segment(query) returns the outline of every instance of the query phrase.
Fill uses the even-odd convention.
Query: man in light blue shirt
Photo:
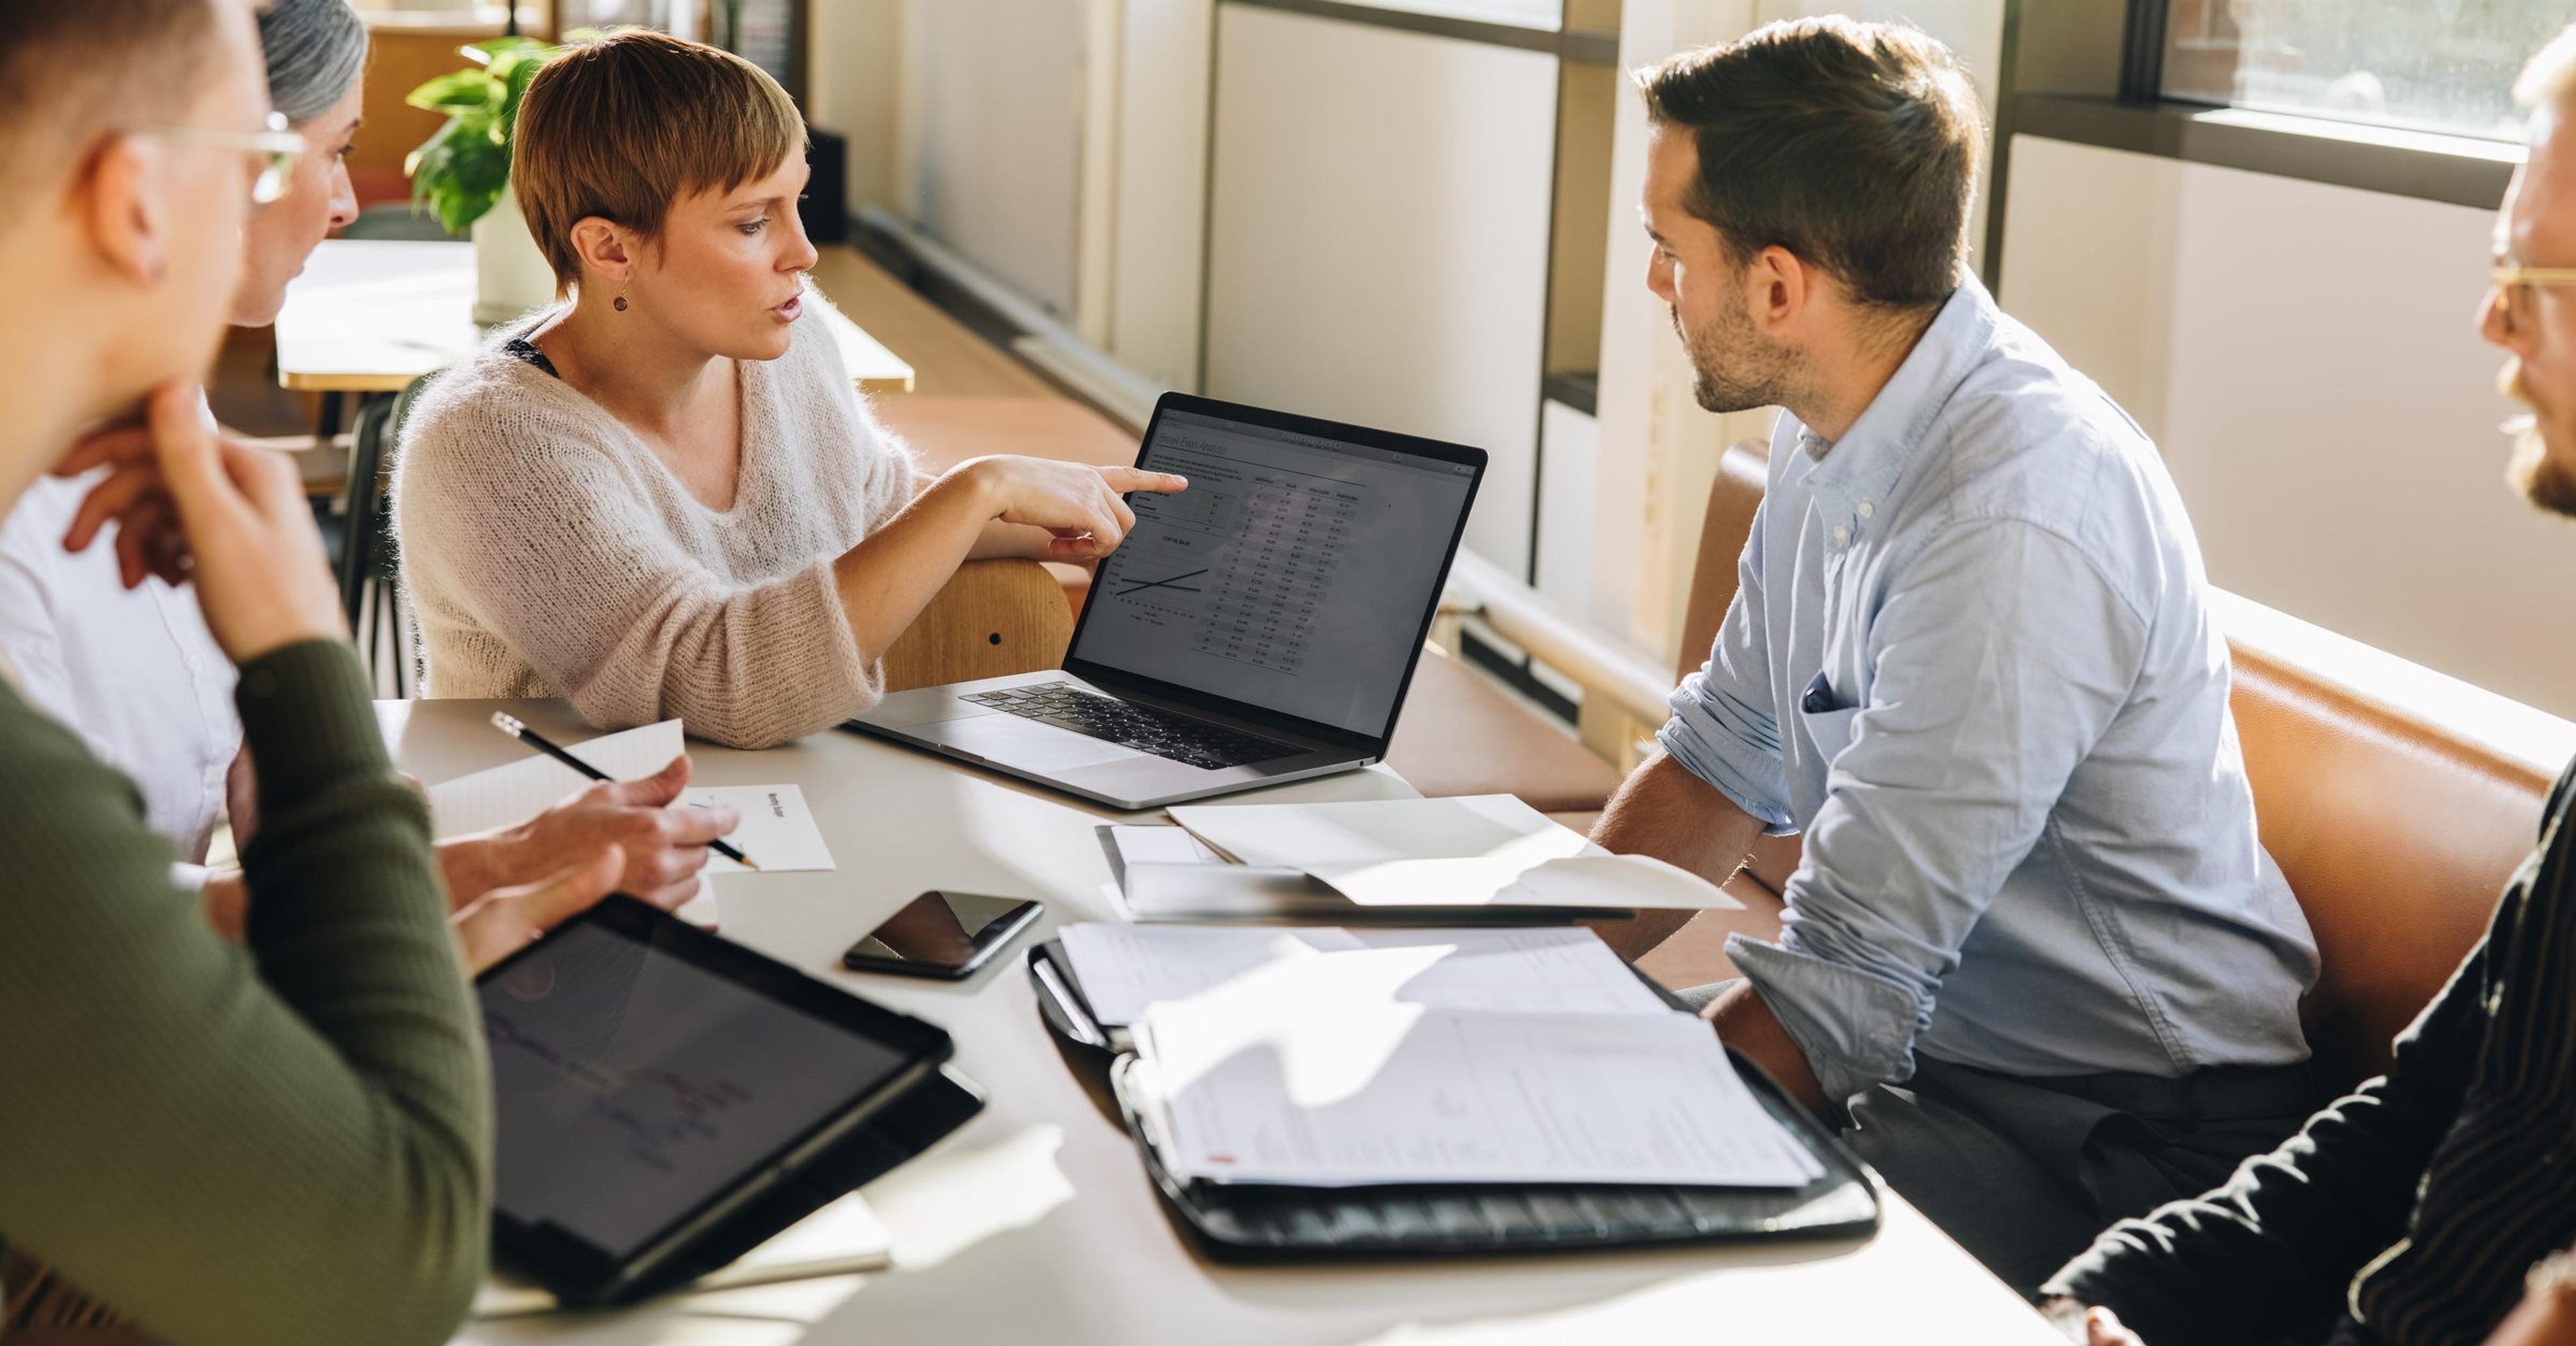
[[[1736,596],[1706,665],[1680,686],[1657,753],[1618,793],[1595,839],[1725,878],[1759,832],[1804,834],[1778,941],[1730,940],[1743,980],[1712,989],[1707,1011],[1720,1033],[1813,1105],[1849,1112],[1851,1141],[1906,1195],[2013,1284],[2032,1287],[2104,1223],[2194,1192],[2295,1129],[2310,1104],[2297,1006],[2317,966],[2305,918],[2261,845],[2228,704],[2229,662],[2188,518],[2152,444],[2127,415],[1963,275],[1962,240],[1984,128],[1965,78],[1942,47],[1910,29],[1808,19],[1674,59],[1642,79],[1654,129],[1644,206],[1656,249],[1651,288],[1671,305],[1709,410],[1783,406]],[[1644,918],[1604,933],[1633,955],[1675,924]]]

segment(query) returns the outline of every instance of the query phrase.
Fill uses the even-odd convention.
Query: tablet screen
[[[498,1127],[497,1204],[501,1214],[532,1226],[550,1222],[617,1260],[629,1256],[716,1194],[900,1072],[910,1063],[902,1051],[737,983],[630,932],[580,920],[478,983],[494,1078]]]

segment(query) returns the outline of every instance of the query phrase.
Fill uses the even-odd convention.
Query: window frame
[[[1983,271],[1988,287],[2000,287],[2006,193],[2013,136],[2032,136],[2482,209],[2495,207],[2523,156],[2519,145],[2477,137],[2392,128],[2353,121],[2165,98],[2161,88],[2169,0],[2006,0],[1991,179],[1995,200],[1988,212]]]

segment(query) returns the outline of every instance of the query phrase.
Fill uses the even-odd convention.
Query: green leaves
[[[460,53],[475,64],[431,79],[410,92],[405,101],[412,106],[448,115],[448,123],[405,159],[405,172],[413,181],[415,205],[427,204],[450,232],[460,234],[496,205],[507,185],[513,130],[520,100],[537,72],[560,49],[540,41],[522,37],[497,39],[464,47]]]
[[[482,70],[461,70],[433,78],[411,92],[405,100],[409,105],[431,111],[452,114],[485,108],[493,100],[495,84]]]

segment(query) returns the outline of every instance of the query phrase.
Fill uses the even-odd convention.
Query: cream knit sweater
[[[741,364],[742,457],[733,509],[707,509],[626,425],[569,385],[500,349],[546,319],[514,325],[423,391],[405,427],[394,477],[394,509],[403,582],[419,617],[427,661],[423,695],[460,698],[566,697],[592,725],[618,729],[678,716],[690,733],[733,747],[763,748],[826,728],[870,706],[882,694],[879,669],[861,659],[834,582],[832,562],[911,500],[916,472],[906,450],[877,427],[857,398],[814,294],[783,358]]]

